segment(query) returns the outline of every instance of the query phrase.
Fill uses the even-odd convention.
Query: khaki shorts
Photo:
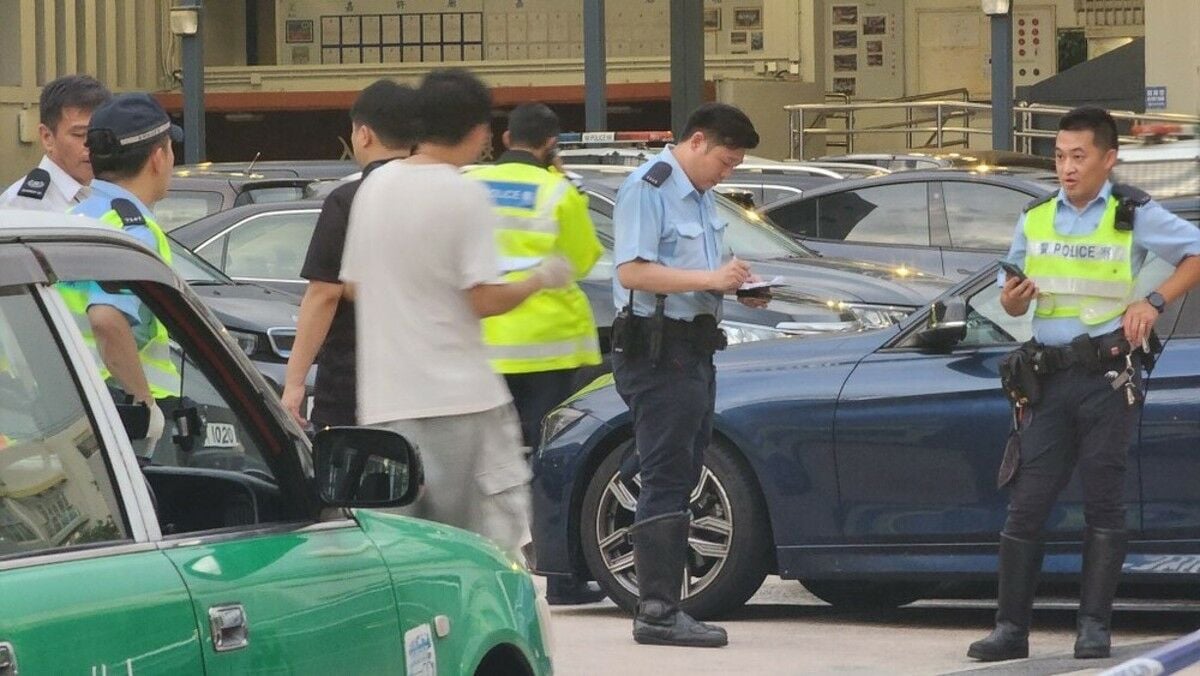
[[[529,539],[530,503],[528,485],[531,475],[522,445],[519,421],[512,403],[482,412],[451,416],[391,421],[377,426],[400,433],[415,447],[423,465],[425,483],[416,501],[399,512],[407,515],[444,523],[475,532],[492,540],[504,550],[515,555]]]

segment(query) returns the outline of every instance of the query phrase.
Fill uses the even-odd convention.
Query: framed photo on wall
[[[762,10],[758,8],[734,8],[734,27],[740,29],[762,29]]]
[[[313,20],[298,20],[290,19],[285,21],[285,43],[313,43],[314,25]]]
[[[719,31],[721,28],[721,8],[706,8],[703,12],[703,25],[705,31]]]

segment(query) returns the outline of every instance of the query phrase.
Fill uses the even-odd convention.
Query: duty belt
[[[691,321],[668,318],[662,318],[662,336],[665,342],[683,342],[688,343],[703,351],[711,352],[724,349],[727,344],[724,332],[718,328],[716,318],[712,315],[705,314],[697,316]],[[630,318],[636,326],[645,333],[651,329],[654,319],[634,315]]]
[[[1103,370],[1107,363],[1119,359],[1132,352],[1133,348],[1124,337],[1122,329],[1094,338],[1085,334],[1076,337],[1068,346],[1046,346],[1034,341],[1028,343],[1032,348],[1032,368],[1038,375],[1045,376],[1077,366],[1083,366],[1091,370]]]

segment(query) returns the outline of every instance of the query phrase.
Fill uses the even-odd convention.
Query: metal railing
[[[844,136],[845,142],[827,142],[826,146],[843,147],[847,153],[854,153],[855,138],[860,135],[905,134],[907,148],[940,149],[957,146],[970,147],[972,134],[991,136],[990,120],[992,111],[991,103],[939,99],[935,100],[904,100],[873,102],[798,104],[784,106],[789,116],[790,160],[807,158],[806,139],[814,135]],[[1053,139],[1057,131],[1057,120],[1072,109],[1067,107],[1032,104],[1014,105],[1014,150],[1031,153],[1036,139]],[[1156,122],[1190,125],[1200,124],[1200,116],[1165,113],[1139,113],[1128,111],[1110,111],[1118,123],[1127,122],[1134,125]],[[903,111],[904,121],[862,126],[857,125],[857,114],[864,111],[890,111]],[[844,116],[847,122],[844,130],[820,125],[832,115]],[[912,143],[916,134],[929,134],[923,145]],[[806,123],[806,114],[812,117],[812,124]],[[1132,141],[1135,137],[1122,137],[1122,141]],[[1047,126],[1038,126],[1045,122],[1053,122]]]

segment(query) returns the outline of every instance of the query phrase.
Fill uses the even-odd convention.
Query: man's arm
[[[603,252],[603,248],[596,236],[594,225],[589,215],[587,198],[572,187],[569,187],[567,193],[558,208],[559,235],[556,247],[572,265],[577,279],[585,277],[591,270]]]
[[[299,309],[296,333],[292,350],[287,363],[282,403],[298,422],[304,423],[304,419],[300,412],[304,397],[306,377],[327,335],[343,291],[343,284],[312,280],[308,284]]]
[[[622,287],[632,290],[652,292],[658,294],[669,294],[698,291],[713,291],[733,293],[750,278],[750,270],[748,265],[735,257],[716,271],[671,268],[660,264],[638,259],[622,263],[617,269],[618,279]]]
[[[1168,304],[1184,295],[1200,281],[1200,232],[1191,223],[1168,211],[1154,200],[1137,209],[1134,220],[1135,226],[1134,235],[1135,241],[1167,262],[1176,262],[1176,270],[1156,289]],[[1122,319],[1122,325],[1127,341],[1138,345],[1148,336],[1159,316],[1158,312],[1145,299],[1139,299],[1129,305]]]
[[[146,376],[139,358],[137,347],[129,322],[121,311],[109,305],[91,305],[87,311],[100,356],[106,367],[119,382],[124,390],[133,396],[135,401],[149,403],[153,402]]]
[[[527,298],[543,288],[542,282],[536,274],[518,282],[503,284],[479,284],[466,290],[468,301],[477,316],[483,318],[504,314],[518,306]]]

